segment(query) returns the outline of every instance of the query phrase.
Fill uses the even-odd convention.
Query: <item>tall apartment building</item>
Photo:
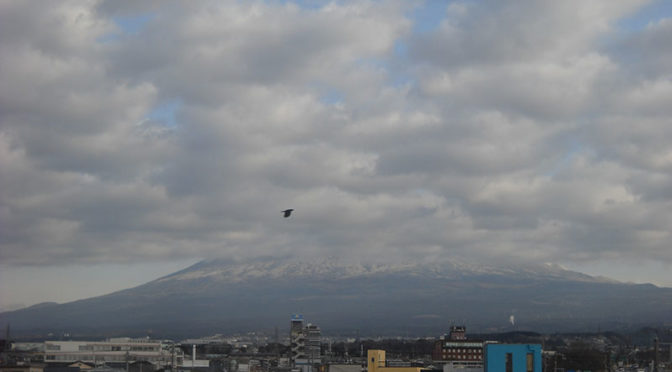
[[[296,363],[296,359],[297,360],[305,359],[305,336],[303,331],[304,327],[304,322],[303,315],[297,314],[293,314],[290,321],[290,362],[293,367]]]
[[[290,323],[290,360],[292,367],[300,368],[306,372],[311,370],[313,365],[321,363],[321,331],[318,326],[310,323],[305,325],[303,316],[298,314],[293,314]]]
[[[304,329],[305,339],[305,345],[306,357],[310,363],[318,363],[322,360],[320,359],[321,353],[321,331],[319,327],[315,325],[309,323]]]

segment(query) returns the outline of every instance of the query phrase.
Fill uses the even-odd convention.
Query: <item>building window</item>
[[[513,362],[512,353],[506,353],[505,368],[505,372],[513,372]]]
[[[527,353],[527,357],[526,361],[527,367],[527,372],[533,372],[534,370],[534,354],[532,353]]]

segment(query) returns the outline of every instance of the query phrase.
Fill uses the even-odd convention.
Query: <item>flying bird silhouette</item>
[[[284,218],[286,218],[290,217],[291,214],[294,209],[288,209],[283,211],[282,211]]]

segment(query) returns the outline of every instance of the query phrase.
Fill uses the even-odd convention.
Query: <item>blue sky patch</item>
[[[119,28],[121,32],[117,31],[106,34],[96,39],[96,41],[100,43],[106,43],[118,41],[122,39],[127,35],[135,35],[141,32],[145,27],[155,16],[154,14],[143,14],[139,15],[115,17],[111,19]]]
[[[408,73],[406,69],[401,66],[397,66],[396,64],[391,67],[387,69],[390,71],[390,77],[392,85],[396,87],[404,86],[413,83],[414,79]],[[408,55],[408,44],[401,40],[396,40],[394,46],[394,55],[395,61],[404,61],[404,65]]]
[[[284,4],[290,3],[295,4],[301,8],[311,10],[318,10],[325,6],[325,5],[330,3],[332,1],[320,0],[279,0],[279,3]],[[272,3],[274,1],[268,1]]]
[[[408,47],[407,43],[401,40],[396,40],[394,44],[394,49],[395,57],[399,58],[403,58],[407,57],[408,53]]]
[[[176,99],[163,102],[156,106],[148,116],[148,119],[167,126],[172,127],[176,126],[177,122],[176,117],[177,111],[182,107],[182,101]]]
[[[657,22],[663,19],[670,18],[672,17],[672,1],[666,0],[655,0],[644,6],[631,16],[621,19],[618,23],[619,28],[628,31],[635,31],[644,29],[648,24]]]
[[[546,172],[546,176],[553,178],[557,176],[561,172],[569,168],[577,156],[584,152],[586,148],[583,144],[576,139],[571,139],[567,145],[566,151],[564,155],[560,158],[553,168]]]
[[[335,104],[339,104],[344,102],[344,94],[340,91],[336,89],[332,88],[328,89],[326,89],[320,97],[320,101],[326,104],[334,105]]]
[[[441,0],[426,0],[423,4],[416,8],[415,8],[410,17],[414,22],[414,32],[424,33],[436,30],[446,16],[447,8],[451,1]]]
[[[124,33],[129,34],[138,34],[154,16],[153,14],[141,14],[139,15],[116,17],[113,20],[121,29]]]

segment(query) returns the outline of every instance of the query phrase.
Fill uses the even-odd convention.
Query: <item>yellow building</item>
[[[386,364],[386,355],[384,350],[368,350],[367,355],[367,364],[368,372],[420,372],[427,369],[421,367],[388,367]]]

